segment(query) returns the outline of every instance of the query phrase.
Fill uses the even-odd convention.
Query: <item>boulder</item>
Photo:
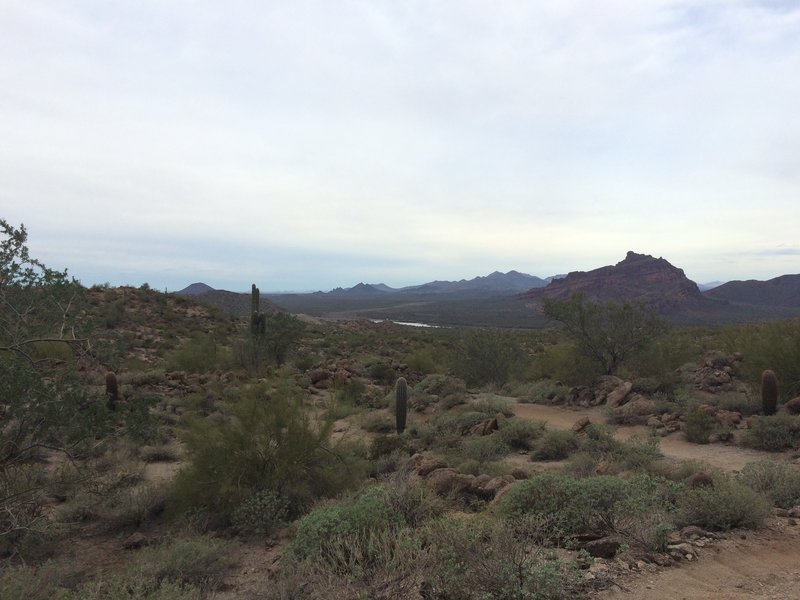
[[[789,400],[781,406],[781,411],[787,413],[791,415],[800,415],[800,397],[796,397]]]
[[[331,372],[325,369],[315,369],[308,373],[312,385],[318,386],[318,384],[331,378],[332,375]]]
[[[572,426],[572,431],[579,433],[583,432],[587,426],[591,424],[591,420],[588,416],[584,416],[576,421]]]
[[[614,416],[622,422],[630,422],[652,414],[655,409],[655,401],[635,393],[628,402],[614,409]]]
[[[440,496],[447,497],[469,493],[471,487],[474,480],[474,476],[460,473],[454,469],[450,468],[439,468],[430,473],[427,478],[426,482],[430,489]]]
[[[614,536],[609,536],[599,539],[590,541],[585,544],[584,549],[592,556],[598,558],[611,559],[616,555],[623,543],[621,538]]]
[[[135,532],[126,538],[122,543],[122,547],[127,550],[137,549],[147,544],[148,542],[147,538],[140,532]]]
[[[623,404],[628,396],[632,389],[632,382],[625,382],[608,394],[606,398],[606,405],[612,408],[615,408]]]

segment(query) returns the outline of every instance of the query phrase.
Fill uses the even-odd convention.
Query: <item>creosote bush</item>
[[[794,418],[784,414],[770,416],[752,417],[750,429],[746,433],[743,440],[744,444],[755,449],[777,452],[792,448],[800,436],[800,430]]]
[[[699,487],[685,491],[678,500],[678,525],[695,525],[713,530],[726,530],[734,528],[759,528],[771,512],[771,506],[764,496],[746,485],[729,477],[719,476],[714,479],[714,485],[709,487]]]
[[[768,459],[746,464],[739,476],[740,481],[754,490],[767,496],[776,506],[789,509],[800,504],[800,469],[793,465]]]

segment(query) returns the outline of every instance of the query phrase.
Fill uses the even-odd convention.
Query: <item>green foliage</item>
[[[285,385],[271,394],[262,386],[251,387],[230,409],[230,414],[222,420],[190,418],[184,437],[187,466],[177,474],[174,484],[174,494],[177,505],[185,510],[192,508],[205,510],[223,525],[229,519],[234,509],[247,498],[263,490],[273,490],[288,500],[294,514],[299,513],[318,497],[335,494],[348,485],[358,475],[352,465],[340,462],[341,457],[327,448],[332,421],[313,424],[302,405],[300,391]]]
[[[279,366],[283,365],[303,335],[305,328],[303,322],[288,313],[277,312],[266,316],[266,333],[264,337],[264,347],[267,358]]]
[[[570,430],[551,430],[546,432],[535,442],[532,454],[532,459],[544,461],[565,459],[577,449],[579,444],[574,432]]]
[[[696,408],[686,415],[686,419],[684,431],[687,441],[699,444],[708,444],[710,436],[713,433],[717,426],[714,416],[708,411],[699,410]]]
[[[370,444],[369,454],[370,460],[375,460],[379,458],[393,453],[399,450],[407,453],[407,444],[404,438],[396,435],[379,435],[374,438]]]
[[[384,490],[378,486],[371,486],[355,496],[351,500],[323,506],[313,511],[301,519],[298,525],[297,534],[287,548],[287,552],[296,559],[301,560],[314,557],[324,561],[336,561],[337,555],[335,551],[337,538],[348,536],[353,544],[369,544],[369,535],[398,528],[403,525],[402,517],[394,510]]]
[[[779,392],[778,380],[774,372],[768,369],[763,372],[761,378],[761,389],[762,413],[767,416],[774,415],[777,409],[777,404]]]
[[[521,373],[524,355],[521,348],[514,338],[500,331],[483,330],[468,332],[454,345],[452,357],[455,374],[470,385],[482,385],[491,383],[499,386],[504,384]]]
[[[800,470],[794,465],[767,459],[749,463],[743,468],[739,476],[740,481],[754,490],[767,496],[777,506],[788,509],[800,504]]]
[[[201,333],[196,333],[181,347],[169,355],[166,360],[167,369],[197,373],[206,373],[225,366],[226,356],[219,347],[213,334]]]
[[[395,403],[394,403],[396,422],[396,430],[399,435],[405,430],[408,404],[408,387],[405,378],[401,377],[397,381],[395,387]]]
[[[775,452],[793,448],[800,437],[800,432],[796,419],[784,414],[768,416],[753,417],[750,426],[743,439],[745,445],[756,449]]]
[[[509,449],[499,434],[495,433],[485,436],[472,437],[465,440],[462,444],[460,450],[460,455],[470,460],[474,460],[480,465],[502,458],[508,454]]]
[[[16,228],[0,218],[0,353],[15,354],[31,362],[35,362],[30,354],[30,347],[44,340],[59,340],[77,347],[85,347],[84,341],[76,339],[75,330],[81,326],[74,317],[80,314],[85,294],[79,283],[68,277],[66,270],[61,272],[50,269],[29,254],[27,246],[27,232],[23,224]]]
[[[505,445],[514,450],[528,450],[532,449],[534,442],[544,434],[545,430],[545,423],[529,421],[519,418],[511,418],[500,427],[498,435]]]
[[[287,500],[279,494],[272,490],[261,490],[243,501],[232,513],[231,522],[239,533],[264,535],[273,533],[278,525],[287,520],[289,513]]]
[[[768,369],[772,370],[781,382],[780,394],[783,401],[800,395],[800,319],[777,321],[726,328],[723,337],[728,352],[741,352],[745,359],[739,366],[740,375],[755,385],[758,385],[762,373]]]
[[[424,547],[428,549],[430,566],[426,580],[429,584],[431,597],[464,600],[478,598],[487,600],[530,599],[568,600],[579,596],[580,574],[572,565],[562,562],[552,553],[543,548],[542,542],[550,535],[551,524],[547,520],[527,519],[512,523],[498,522],[488,517],[466,520],[454,517],[447,517],[433,523],[421,532]]]
[[[771,506],[764,496],[746,485],[731,478],[719,476],[715,478],[713,486],[691,489],[682,494],[678,500],[678,523],[682,525],[695,525],[714,530],[726,530],[734,528],[759,528],[771,512]]]
[[[575,340],[581,353],[596,363],[604,374],[615,374],[628,358],[645,350],[660,335],[666,330],[666,323],[651,309],[642,304],[626,302],[619,304],[612,302],[600,304],[589,301],[584,294],[574,294],[568,299],[545,299],[543,303],[543,311],[546,316],[562,323],[567,333]]]

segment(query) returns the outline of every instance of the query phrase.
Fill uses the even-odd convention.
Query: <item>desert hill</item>
[[[580,271],[572,272],[562,278],[553,280],[546,287],[527,291],[520,297],[535,304],[545,298],[564,299],[575,293],[584,293],[590,299],[596,301],[637,301],[650,305],[663,314],[670,314],[708,309],[712,303],[702,295],[696,283],[687,278],[683,270],[676,267],[664,259],[629,251],[624,260],[614,265],[605,266],[586,272]]]
[[[204,283],[195,283],[175,293],[176,295],[190,297],[199,302],[215,306],[232,315],[243,316],[250,313],[251,304],[251,296],[249,292],[241,293],[224,290],[217,290]],[[276,312],[282,310],[262,294],[260,300],[260,311],[267,313]]]
[[[731,281],[705,292],[705,296],[719,300],[765,306],[778,307],[800,307],[800,273],[791,275],[784,275],[765,281],[750,280],[746,281]]]

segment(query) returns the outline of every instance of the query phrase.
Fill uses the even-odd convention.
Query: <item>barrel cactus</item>
[[[408,401],[408,386],[405,378],[401,377],[396,381],[395,392],[395,402],[396,424],[397,433],[400,434],[405,430],[406,424]]]
[[[778,393],[778,383],[776,375],[772,370],[766,370],[762,373],[761,382],[762,409],[763,415],[774,415],[777,409]]]

